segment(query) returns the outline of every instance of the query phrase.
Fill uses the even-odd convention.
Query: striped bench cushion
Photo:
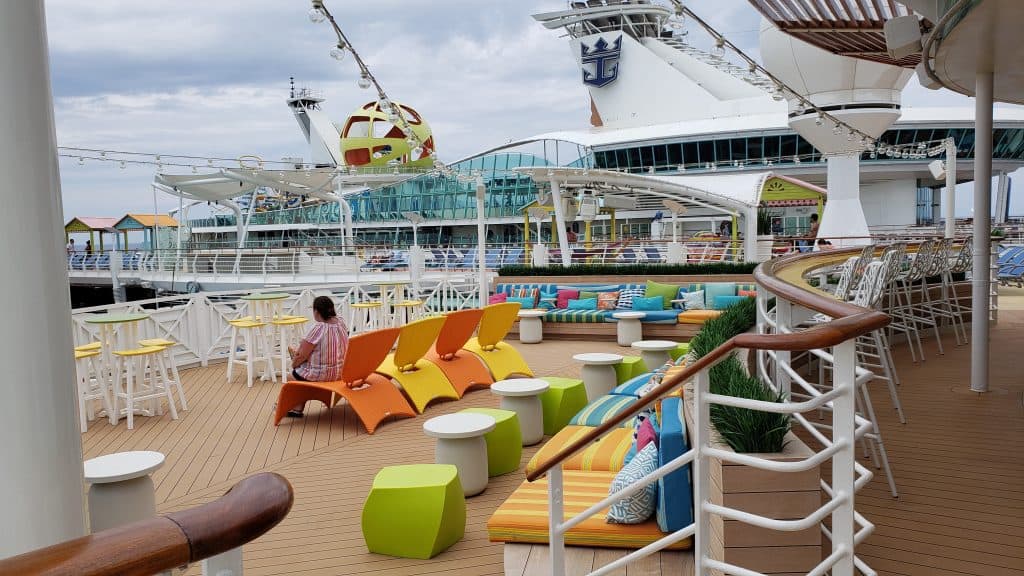
[[[679,314],[677,320],[679,324],[704,324],[707,320],[718,317],[723,312],[720,310],[688,310]]]
[[[575,415],[568,425],[596,427],[613,418],[631,406],[637,399],[631,396],[615,395],[610,394],[596,399]],[[622,426],[626,426],[633,421],[628,419]]]
[[[489,541],[548,544],[548,506],[547,477],[531,483],[523,482],[494,513],[487,522]],[[636,549],[648,545],[664,536],[654,519],[636,525],[610,524],[606,522],[606,509],[579,523],[565,534],[565,544],[591,547]],[[591,471],[587,472],[566,470],[563,475],[565,520],[576,515],[605,498],[616,472]],[[692,539],[687,539],[670,546],[670,549],[688,549],[692,547]]]
[[[604,323],[610,315],[610,311],[602,310],[582,310],[554,309],[549,311],[544,315],[544,320],[548,322],[581,323]]]
[[[602,438],[563,462],[563,470],[592,471],[590,470],[616,472],[622,468],[626,456],[633,444],[633,430],[626,428],[616,428]],[[591,427],[570,425],[560,431],[544,444],[527,464],[526,473],[531,473],[538,468],[540,464],[555,456],[558,452],[591,431]]]

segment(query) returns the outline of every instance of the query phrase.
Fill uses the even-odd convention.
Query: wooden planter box
[[[797,474],[764,471],[745,466],[723,463],[717,459],[711,459],[711,502],[779,520],[803,519],[821,506],[820,471],[817,467]],[[714,558],[758,572],[783,576],[807,573],[821,561],[822,555],[820,527],[816,526],[800,532],[783,532],[763,529],[737,521],[726,521],[714,515],[711,522],[712,530],[711,551]],[[777,461],[796,461],[812,456],[814,452],[791,432],[787,436],[787,444],[783,452],[772,454],[756,454],[755,456]],[[693,428],[692,390],[687,390],[686,415],[687,427]],[[712,442],[713,447],[731,451],[724,443]]]

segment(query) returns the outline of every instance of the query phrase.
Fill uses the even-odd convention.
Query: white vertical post
[[[758,244],[757,239],[758,235],[757,226],[757,207],[750,207],[743,216],[744,220],[744,236],[743,241],[744,261],[749,262],[755,262],[760,260],[758,252]],[[771,257],[769,252],[768,259]]]
[[[946,182],[943,201],[945,214],[945,238],[955,238],[955,194],[957,162],[957,146],[954,138],[948,138],[945,143],[946,153]]]
[[[993,145],[992,123],[993,119],[993,72],[978,72],[976,80],[975,172],[974,195],[972,296],[972,325],[971,390],[977,392],[987,392],[989,375],[989,343],[990,265],[992,149]]]
[[[842,445],[832,460],[832,487],[835,495],[846,500],[831,514],[832,552],[841,547],[845,549],[846,555],[839,559],[831,572],[832,576],[854,576],[854,537],[856,530],[854,515],[855,469],[856,451],[855,428],[856,397],[855,386],[855,362],[856,340],[850,339],[833,347],[834,362],[833,367],[834,388],[840,393],[833,402],[832,419],[833,443]]]
[[[549,527],[549,552],[551,563],[551,576],[565,576],[564,545],[564,534],[559,527],[564,522],[563,497],[563,482],[561,465],[560,463],[548,472]]]
[[[208,558],[201,563],[201,570],[202,576],[242,576],[243,572],[243,558],[242,547],[238,547],[218,555]]]
[[[19,0],[0,3],[0,126],[0,195],[13,209],[0,211],[0,226],[11,239],[31,239],[0,255],[0,268],[17,273],[17,278],[0,283],[0,299],[8,304],[6,320],[0,325],[0,362],[6,369],[0,390],[11,409],[0,422],[0,463],[0,494],[4,495],[4,511],[0,518],[0,559],[85,535],[82,453],[75,389],[72,324],[62,225],[63,221],[43,0]]]
[[[870,235],[860,198],[860,176],[859,172],[860,152],[852,154],[827,156],[827,176],[828,198],[821,221],[817,238],[840,239],[833,242],[838,247],[860,246],[871,243]]]
[[[476,186],[477,222],[478,244],[478,259],[479,307],[487,305],[489,292],[486,265],[486,253],[485,249],[486,239],[486,226],[485,222],[486,214],[486,186],[482,178],[478,178]]]
[[[571,265],[571,256],[566,227],[565,213],[559,184],[554,178],[550,178],[550,182],[552,198],[555,216],[555,224],[560,250],[562,265],[567,266]]]
[[[709,369],[704,369],[697,373],[694,382],[694,401],[696,421],[692,432],[694,446],[697,452],[693,464],[692,476],[693,480],[693,507],[695,518],[694,552],[695,574],[701,575],[709,573],[705,565],[711,551],[711,530],[709,514],[703,509],[710,496],[710,470],[706,449],[710,444],[708,435],[710,428],[710,408],[705,399],[709,391]],[[722,557],[715,560],[724,560]]]
[[[791,379],[789,373],[783,369],[783,365],[789,366],[791,359],[791,352],[786,350],[777,350],[775,367],[774,384],[779,393],[789,400],[791,391]],[[776,333],[780,334],[789,333],[792,325],[792,303],[785,299],[776,297]],[[808,363],[814,357],[808,353]]]

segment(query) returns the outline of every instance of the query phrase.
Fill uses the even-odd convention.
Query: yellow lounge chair
[[[400,385],[419,414],[431,402],[440,398],[460,399],[458,393],[440,368],[425,357],[433,345],[445,323],[445,317],[431,317],[406,324],[401,330],[396,351],[388,355],[375,372],[391,377]]]
[[[530,377],[534,374],[517,350],[510,344],[503,340],[517,319],[520,303],[512,302],[485,306],[477,337],[468,341],[464,348],[480,357],[488,367],[495,380],[502,380],[517,374]]]

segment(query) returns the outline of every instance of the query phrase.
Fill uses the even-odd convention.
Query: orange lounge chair
[[[503,340],[517,319],[520,303],[513,302],[484,306],[477,337],[468,341],[464,348],[477,355],[488,367],[495,380],[502,380],[516,374],[532,377],[533,373],[523,358],[513,346]]]
[[[275,415],[274,424],[278,425],[292,406],[311,400],[318,400],[332,408],[342,397],[346,399],[363,424],[369,434],[373,434],[377,426],[389,416],[416,416],[416,412],[389,379],[374,373],[375,368],[384,360],[401,331],[397,327],[369,332],[351,338],[342,371],[342,380],[331,382],[313,382],[291,381],[284,384],[279,393]],[[358,387],[350,388],[350,384]]]
[[[422,413],[429,403],[441,398],[459,399],[460,397],[440,368],[424,357],[433,345],[446,322],[446,318],[438,316],[411,322],[401,328],[397,347],[394,353],[387,356],[376,369],[378,373],[388,376],[398,382],[418,413]]]
[[[438,366],[444,373],[461,399],[469,389],[475,387],[489,387],[494,381],[487,366],[474,354],[463,349],[475,331],[483,314],[483,309],[468,309],[447,314],[445,323],[432,349],[427,353],[426,358]]]

